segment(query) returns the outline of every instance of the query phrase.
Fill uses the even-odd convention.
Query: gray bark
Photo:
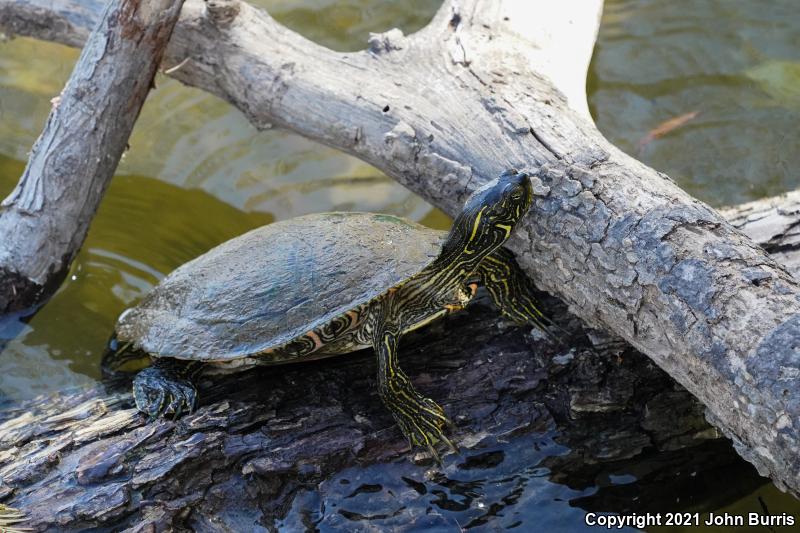
[[[0,205],[0,314],[25,309],[43,301],[57,288],[87,234],[90,223],[127,144],[128,138],[148,92],[181,8],[182,0],[118,0],[107,3],[84,3],[69,14],[80,24],[69,26],[86,45],[65,88],[54,104],[43,131],[33,147],[27,166],[16,188]],[[37,10],[31,20],[45,35],[66,27],[47,13]],[[13,29],[16,18],[3,7],[0,11],[2,24]],[[89,29],[97,19],[99,26],[89,35]]]
[[[773,258],[787,269],[796,278],[800,272],[800,191],[793,191],[777,197],[758,200],[723,210],[723,213],[733,226],[740,230],[767,251]]]
[[[257,128],[276,124],[351,153],[371,163],[449,213],[457,212],[467,194],[502,170],[512,166],[536,171],[537,202],[509,245],[538,285],[562,298],[579,318],[613,332],[644,352],[707,406],[709,416],[734,442],[741,454],[783,488],[800,491],[800,357],[795,347],[800,343],[800,285],[779,265],[711,208],[683,193],[670,179],[619,151],[602,137],[587,115],[573,76],[565,76],[557,66],[572,65],[569,42],[584,43],[585,38],[564,28],[586,28],[585,24],[568,25],[565,11],[548,11],[549,2],[470,0],[446,2],[429,26],[408,38],[396,31],[371,37],[368,51],[338,54],[310,42],[274,22],[267,14],[234,0],[188,1],[168,49],[167,64],[183,66],[171,75],[224,98],[242,110]],[[56,2],[0,0],[1,13],[45,9],[56,18]],[[77,40],[73,20],[44,36],[66,42]],[[17,19],[13,31],[36,36],[37,29]],[[583,20],[581,2],[567,4]],[[550,25],[561,30],[550,40]]]
[[[562,353],[498,318],[496,310],[483,297],[467,310],[402,339],[402,365],[423,392],[441,403],[458,427],[450,434],[463,453],[444,457],[444,468],[438,469],[425,454],[411,454],[403,437],[378,398],[375,385],[376,365],[371,351],[318,363],[260,370],[202,382],[200,410],[177,421],[148,422],[132,408],[127,383],[122,392],[109,394],[100,388],[61,394],[0,411],[0,500],[28,513],[23,525],[37,530],[79,531],[98,526],[129,531],[254,531],[257,524],[271,529],[278,520],[300,522],[301,515],[293,500],[307,490],[317,492],[326,503],[321,524],[344,530],[373,527],[378,530],[403,529],[425,517],[429,503],[410,488],[402,495],[404,511],[387,521],[343,522],[334,504],[353,502],[345,497],[358,487],[322,482],[348,468],[382,464],[388,477],[398,470],[430,491],[443,489],[437,476],[458,480],[464,469],[484,468],[488,475],[516,445],[530,449],[550,430],[569,452],[546,458],[540,467],[550,468],[552,481],[569,486],[593,486],[599,473],[612,468],[640,472],[637,491],[654,506],[674,487],[663,479],[681,480],[675,470],[693,471],[696,479],[710,479],[717,494],[707,495],[728,503],[760,483],[744,469],[744,481],[732,486],[712,483],[718,469],[742,470],[742,461],[704,420],[702,405],[644,356],[593,331],[598,348],[587,340],[576,321],[553,301],[561,324],[574,329],[571,351]],[[613,487],[589,497],[585,505],[610,509],[604,500],[615,500]]]

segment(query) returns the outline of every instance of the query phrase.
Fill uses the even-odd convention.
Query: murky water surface
[[[0,339],[10,339],[0,357],[0,398],[21,399],[94,381],[99,377],[98,360],[117,315],[147,292],[166,273],[217,244],[256,226],[306,213],[328,210],[366,210],[398,214],[441,229],[449,226],[448,218],[368,165],[326,147],[281,131],[256,132],[230,105],[162,77],[142,112],[124,159],[69,276],[55,297],[28,324],[10,319],[0,324]],[[590,106],[602,131],[617,145],[671,176],[694,195],[716,206],[777,194],[798,186],[800,100],[800,21],[795,0],[683,0],[674,2],[610,0],[607,4],[589,81]],[[416,530],[507,529],[546,531],[580,531],[584,509],[617,512],[649,508],[637,495],[642,476],[624,470],[577,489],[555,481],[543,462],[564,452],[548,435],[528,436],[496,447],[501,461],[484,467],[461,468],[456,465],[436,479],[410,464],[382,466],[344,472],[326,483],[321,493],[302,494],[283,525],[287,531],[307,522],[329,530],[414,523]],[[9,193],[22,171],[27,154],[49,111],[50,99],[59,93],[78,54],[72,49],[22,38],[0,44],[0,198]],[[436,0],[259,0],[279,20],[315,40],[339,50],[362,49],[369,33],[399,26],[408,34],[426,23],[439,5]],[[766,484],[753,492],[752,471],[741,468],[741,490],[720,500],[707,484],[670,495],[677,510],[735,512],[793,512],[800,517],[800,504]],[[631,486],[625,505],[597,497],[607,486]],[[649,528],[653,531],[684,531],[680,528]],[[320,495],[337,504],[326,508]]]
[[[686,0],[668,1],[615,0],[607,2],[589,79],[590,105],[599,127],[612,142],[657,169],[665,171],[686,190],[714,206],[731,205],[797,188],[800,181],[796,168],[800,162],[800,139],[797,126],[800,115],[800,19],[796,0]],[[683,125],[648,143],[648,133],[670,119],[691,114],[697,115]]]

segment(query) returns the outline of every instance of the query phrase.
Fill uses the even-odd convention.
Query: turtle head
[[[482,257],[498,248],[508,239],[515,225],[528,211],[532,202],[533,193],[529,174],[510,169],[474,192],[467,200],[461,213],[455,220],[452,235],[457,231],[462,250],[462,254],[475,255]]]

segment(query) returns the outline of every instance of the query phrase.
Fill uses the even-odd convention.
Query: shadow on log
[[[382,529],[422,522],[430,526],[495,522],[501,519],[487,513],[485,500],[494,498],[510,509],[524,509],[531,498],[542,498],[534,488],[543,483],[565,499],[584,498],[587,506],[614,503],[614,487],[589,495],[603,472],[637,472],[643,482],[631,488],[654,509],[672,493],[661,477],[683,467],[710,478],[720,468],[743,469],[740,459],[704,420],[702,405],[644,356],[594,331],[585,336],[577,319],[570,319],[561,305],[560,322],[572,329],[573,348],[561,350],[498,318],[487,298],[481,298],[466,311],[404,338],[404,366],[422,392],[440,402],[458,426],[454,436],[463,453],[446,456],[440,469],[423,453],[412,454],[376,394],[374,356],[368,351],[317,363],[259,370],[201,383],[203,405],[192,416],[149,423],[131,407],[130,394],[97,388],[38,400],[4,411],[0,428],[0,497],[29,513],[28,527],[77,530],[96,527],[128,528],[132,531],[175,529],[248,531],[281,523],[302,526],[304,513],[314,515],[312,522],[337,527],[373,525]],[[719,499],[736,499],[763,482],[751,472],[746,483],[708,488]],[[540,470],[525,497],[507,500],[518,488],[508,480],[527,468]],[[384,492],[396,484],[393,501],[349,495],[361,486]],[[487,476],[505,489],[498,494],[463,499],[466,487],[479,494],[488,488]],[[348,504],[360,511],[337,510],[325,501]],[[426,513],[432,499],[439,502],[437,514]],[[382,511],[364,516],[370,505]],[[387,508],[401,511],[386,516]]]
[[[602,4],[599,0],[571,0],[557,3],[516,0],[446,0],[429,25],[409,37],[396,30],[372,36],[367,51],[338,53],[311,42],[275,22],[269,15],[239,0],[187,0],[165,56],[168,65],[181,65],[171,76],[217,95],[238,107],[257,128],[280,126],[361,157],[447,212],[458,212],[466,196],[507,167],[537,172],[535,205],[508,243],[522,266],[541,288],[558,296],[585,322],[620,336],[647,355],[704,403],[714,423],[734,441],[740,453],[784,489],[800,491],[800,401],[800,361],[793,347],[800,341],[800,284],[710,207],[690,197],[667,177],[616,149],[603,137],[589,117],[585,100],[585,77]],[[0,25],[13,32],[78,44],[83,29],[98,12],[91,5],[75,8],[73,0],[0,0]],[[60,23],[46,32],[36,24],[45,15]]]
[[[99,388],[68,392],[0,410],[0,500],[29,512],[28,526],[40,530],[55,527],[70,530],[109,526],[136,531],[188,528],[201,531],[270,529],[276,525],[399,528],[416,520],[428,525],[496,524],[503,516],[535,509],[537,525],[552,514],[562,520],[574,509],[632,512],[679,510],[693,498],[674,501],[675,494],[691,495],[716,509],[751,492],[764,482],[703,419],[703,406],[649,360],[620,340],[594,330],[587,331],[557,300],[543,296],[545,305],[571,333],[569,350],[552,346],[501,319],[483,296],[466,310],[403,338],[403,365],[422,392],[439,401],[458,426],[454,437],[463,453],[446,456],[440,469],[422,454],[410,455],[390,415],[383,408],[374,388],[375,359],[370,350],[317,363],[264,369],[202,383],[203,404],[197,412],[176,422],[163,420],[149,424],[133,410],[127,386],[115,392]],[[726,211],[744,232],[772,243],[794,222],[779,218],[776,227],[767,225],[763,212],[798,218],[791,196]],[[571,503],[553,507],[553,497]]]

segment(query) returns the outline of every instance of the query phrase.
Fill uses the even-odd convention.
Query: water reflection
[[[594,488],[575,490],[549,480],[550,470],[541,464],[546,458],[567,453],[567,449],[554,442],[552,434],[531,434],[504,444],[497,444],[486,450],[467,450],[460,457],[446,456],[442,470],[430,469],[404,461],[390,464],[348,469],[325,481],[316,490],[300,492],[287,517],[277,525],[283,531],[294,531],[314,526],[320,531],[458,531],[462,530],[577,531],[590,529],[583,522],[583,510],[568,505],[570,500],[587,496],[595,492]]]
[[[416,465],[406,460],[345,470],[311,489],[300,491],[286,517],[275,524],[282,531],[313,530],[323,532],[346,531],[502,531],[506,530],[568,532],[597,530],[586,524],[586,513],[623,515],[689,512],[699,513],[702,521],[712,512],[739,515],[767,510],[771,515],[796,512],[797,502],[768,484],[723,441],[713,441],[698,447],[671,452],[648,452],[634,458],[606,463],[594,463],[563,444],[559,435],[570,428],[562,426],[555,432],[528,434],[463,452],[459,457],[447,456],[441,469]],[[662,518],[662,527],[647,527],[646,531],[687,531],[692,528],[665,526],[666,520]],[[728,527],[711,527],[703,530],[713,532],[736,531]],[[637,531],[635,527],[623,527],[620,531]]]
[[[768,2],[685,0],[678,2],[645,2],[637,0],[608,0],[605,9],[589,80],[590,107],[599,127],[612,142],[670,176],[692,194],[713,205],[730,205],[795,189],[800,183],[794,169],[800,164],[800,141],[795,133],[800,114],[800,48],[796,47],[800,26],[796,0],[772,0]],[[700,114],[684,126],[639,150],[639,140],[661,122],[693,111]]]

